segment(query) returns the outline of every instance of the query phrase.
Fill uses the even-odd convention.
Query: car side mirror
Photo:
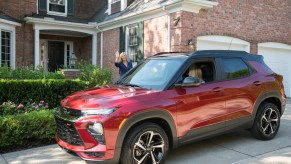
[[[195,77],[187,76],[189,77],[187,77],[183,80],[182,84],[175,84],[176,87],[185,87],[200,86],[201,84],[201,80],[199,78]]]

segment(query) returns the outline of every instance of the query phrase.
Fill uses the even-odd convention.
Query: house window
[[[1,54],[1,66],[6,66],[11,67],[11,63],[12,47],[12,43],[11,45],[12,37],[12,32],[8,31],[6,31],[2,30],[1,33],[1,46],[0,50]]]
[[[112,3],[111,4],[122,1],[120,0],[112,0]]]
[[[68,0],[48,0],[48,6],[47,4],[48,9],[47,10],[49,14],[62,15],[67,15],[67,3],[66,1]]]
[[[136,26],[132,27],[129,27],[127,31],[127,52],[129,57],[131,61],[135,63],[137,62],[138,40],[138,27]]]

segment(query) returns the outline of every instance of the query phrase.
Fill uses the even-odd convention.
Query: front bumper
[[[88,124],[94,121],[98,120],[98,118],[81,118],[73,117],[65,115],[59,113],[55,113],[55,118],[57,126],[57,133],[55,139],[60,147],[69,152],[72,152],[77,155],[81,158],[85,160],[92,161],[98,161],[104,163],[117,163],[118,159],[115,160],[114,157],[115,149],[112,149],[112,145],[110,150],[107,145],[111,143],[110,142],[113,137],[108,140],[108,144],[100,144],[87,130]]]
[[[116,163],[118,162],[114,162],[114,150],[106,150],[106,146],[104,145],[100,145],[93,147],[89,149],[85,149],[85,146],[77,146],[71,145],[60,139],[57,134],[56,134],[55,138],[57,142],[58,145],[66,151],[71,154],[74,154],[85,160],[92,161],[98,161],[104,163]]]

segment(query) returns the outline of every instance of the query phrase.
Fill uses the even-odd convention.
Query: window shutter
[[[120,27],[120,35],[119,44],[120,42],[119,47],[119,52],[125,52],[125,45],[126,47],[125,36],[126,34],[125,27]]]
[[[68,5],[67,10],[67,15],[74,15],[74,0],[67,0]]]
[[[137,61],[138,63],[144,60],[144,22],[140,22],[138,25],[138,44],[137,57]]]
[[[45,11],[46,13],[47,9],[47,0],[39,0],[39,5],[38,3],[39,7],[39,11]]]

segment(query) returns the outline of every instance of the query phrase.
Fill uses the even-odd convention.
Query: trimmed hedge
[[[0,117],[0,150],[4,150],[10,147],[16,147],[29,144],[30,143],[39,142],[37,143],[52,141],[54,138],[56,131],[56,126],[54,118],[54,114],[55,110],[42,110],[44,111],[33,112],[26,114],[11,115]]]
[[[23,103],[28,101],[33,102],[38,102],[42,100],[49,103],[49,108],[54,108],[58,106],[61,100],[70,94],[77,91],[82,90],[88,87],[88,84],[85,82],[77,80],[52,79],[45,79],[41,80],[0,80],[0,102],[6,102],[11,101],[15,103]]]

